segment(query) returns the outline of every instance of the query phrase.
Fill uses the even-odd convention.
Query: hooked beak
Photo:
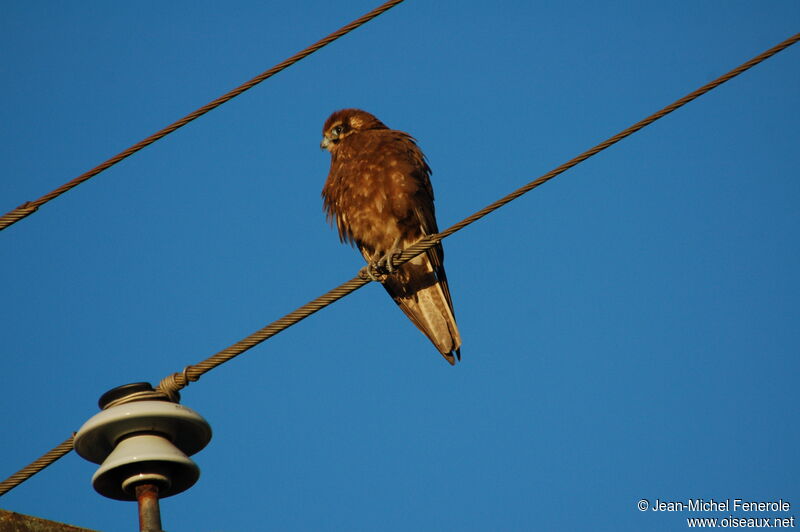
[[[323,138],[320,144],[320,148],[323,149],[330,149],[329,146],[331,145],[331,141],[327,136],[323,136]]]

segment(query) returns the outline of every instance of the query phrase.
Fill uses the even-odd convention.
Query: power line
[[[36,460],[9,477],[0,484],[0,495],[4,494],[10,490],[45,468],[73,450],[73,444],[74,436],[70,436],[69,438]]]
[[[39,207],[102,172],[133,154],[230,100],[348,33],[357,28],[405,0],[390,0],[366,14],[259,75],[139,142],[92,169],[82,174],[41,197],[35,200],[26,202],[0,217],[0,231],[6,228],[36,211]]]
[[[399,266],[437,244],[443,239],[462,229],[546,182],[697,98],[799,41],[800,37],[798,33],[705,85],[550,171],[439,233],[427,236],[403,251],[401,255],[392,261],[394,266]],[[212,369],[224,363],[369,283],[366,273],[363,268],[359,275],[270,324],[242,340],[195,365],[189,366],[180,373],[175,373],[163,379],[158,386],[159,391],[170,396]],[[71,438],[33,463],[0,484],[0,496],[70,451],[63,447],[71,442]]]
[[[396,268],[436,245],[443,239],[466,227],[562,173],[708,92],[800,40],[799,33],[762,53],[725,74],[611,137],[473,214],[443,231],[433,235],[429,235],[404,250],[401,255],[392,261]],[[158,388],[169,395],[181,389],[205,373],[338,300],[368,283],[363,268],[361,274],[281,318],[230,347],[213,355],[200,363],[186,368],[182,373],[175,373],[161,381]]]

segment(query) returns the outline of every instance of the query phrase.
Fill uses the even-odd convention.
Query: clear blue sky
[[[798,399],[800,297],[800,44],[777,56],[446,241],[446,268],[463,340],[463,363],[451,368],[376,285],[371,285],[207,375],[183,392],[183,403],[206,416],[215,431],[211,445],[195,457],[203,475],[194,489],[162,502],[163,527],[171,532],[290,531],[684,530],[686,514],[639,512],[637,500],[743,499],[791,501],[792,511],[757,515],[800,518]],[[143,380],[154,382],[214,353],[354,275],[364,261],[325,224],[320,196],[330,157],[318,148],[323,121],[335,109],[358,106],[416,137],[433,167],[439,224],[444,228],[800,30],[799,2],[428,2],[410,1],[46,206],[1,234],[3,431],[0,476],[7,476],[64,439],[95,413],[97,396],[116,385]],[[0,26],[0,211],[47,192],[377,6],[376,0],[301,2],[4,2]],[[105,531],[136,529],[135,505],[102,498],[89,485],[95,467],[73,453],[0,499],[0,507]]]

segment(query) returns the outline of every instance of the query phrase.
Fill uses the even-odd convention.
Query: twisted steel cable
[[[464,228],[571,168],[708,92],[800,40],[800,32],[707,84],[701,87],[633,125],[487,206],[441,232],[424,238],[406,249],[392,261],[394,268],[401,265],[436,245],[443,239]],[[168,394],[180,390],[190,382],[198,380],[201,375],[320,310],[370,282],[362,268],[361,274],[272,323],[226,349],[215,354],[198,364],[188,367],[181,373],[176,373],[162,380],[158,388]]]
[[[157,132],[130,147],[92,169],[80,175],[36,200],[26,202],[0,217],[0,231],[8,227],[36,211],[39,207],[100,173],[151,144],[230,100],[327,45],[376,17],[405,0],[390,0],[275,66]]]
[[[0,495],[4,494],[70,452],[73,448],[73,444],[74,436],[70,436],[69,438],[36,460],[9,477],[0,483]]]
[[[798,33],[705,85],[550,171],[439,233],[425,237],[405,250],[391,262],[396,268],[434,246],[443,239],[471,224],[546,182],[697,98],[799,41],[800,37]],[[197,364],[186,367],[182,372],[170,375],[161,380],[157,389],[170,397],[205,373],[242,353],[369,283],[366,270],[362,269],[358,276],[346,282],[223,350]],[[71,444],[71,438],[66,441],[8,479],[0,483],[0,496],[70,451],[65,446]]]

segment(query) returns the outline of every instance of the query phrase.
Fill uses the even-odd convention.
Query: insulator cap
[[[166,401],[144,400],[111,406],[92,417],[81,428],[74,438],[74,447],[77,453],[87,460],[102,464],[93,477],[93,485],[98,492],[105,496],[120,500],[135,500],[134,488],[137,483],[146,482],[160,484],[159,497],[165,497],[179,493],[191,487],[199,477],[199,468],[187,457],[203,449],[211,439],[211,428],[202,416],[186,406]],[[148,391],[138,388],[130,389],[128,393]]]
[[[149,382],[139,382],[122,385],[114,388],[104,393],[98,400],[98,405],[101,410],[105,409],[108,404],[121,398],[136,393],[146,391],[155,391]]]

